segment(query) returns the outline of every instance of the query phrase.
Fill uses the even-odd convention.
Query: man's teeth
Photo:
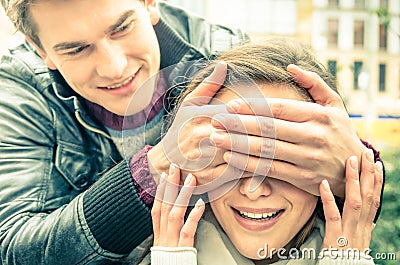
[[[113,89],[121,87],[127,84],[131,81],[133,77],[128,78],[126,81],[125,81],[122,83],[116,85],[110,86],[105,87],[108,89]]]
[[[280,210],[278,210],[278,211],[270,213],[253,213],[241,211],[239,211],[240,215],[242,215],[244,217],[254,219],[264,219],[271,218],[275,217],[279,212],[280,214]]]

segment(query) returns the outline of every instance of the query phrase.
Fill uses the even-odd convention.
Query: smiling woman
[[[368,256],[372,229],[377,207],[368,203],[366,194],[379,198],[382,182],[382,165],[378,161],[374,166],[372,151],[367,149],[362,156],[362,169],[360,183],[359,178],[357,157],[351,156],[346,163],[346,202],[338,198],[334,198],[327,180],[323,180],[319,188],[320,196],[309,193],[285,181],[264,176],[256,176],[247,172],[232,176],[231,181],[207,192],[211,207],[205,207],[202,198],[197,202],[184,223],[185,212],[196,183],[195,176],[189,175],[180,191],[178,190],[180,170],[172,164],[169,174],[159,186],[157,192],[157,197],[152,210],[154,233],[154,244],[151,254],[152,264],[178,264],[226,264],[348,264],[373,264],[373,260]],[[290,64],[296,63],[305,69],[316,72],[335,90],[333,78],[315,58],[312,52],[298,43],[288,39],[271,39],[264,43],[244,45],[224,53],[217,59],[226,63],[228,67],[228,73],[223,87],[213,99],[214,103],[225,104],[244,95],[248,98],[261,96],[265,99],[281,98],[290,101],[314,101],[307,91],[296,84],[286,68]],[[196,87],[212,70],[213,62],[193,80],[192,88]],[[346,254],[349,249],[356,250],[358,258]],[[311,251],[314,256],[305,256],[300,254],[306,250]],[[248,80],[252,80],[257,86],[248,86]],[[251,185],[254,180],[260,184],[255,187]],[[171,202],[175,202],[174,207],[169,206]],[[365,194],[361,195],[361,186]],[[204,217],[200,219],[205,209]]]

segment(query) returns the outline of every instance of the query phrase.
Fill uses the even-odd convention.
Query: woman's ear
[[[153,26],[157,24],[159,22],[160,18],[160,12],[157,4],[157,0],[146,0],[145,3],[147,9],[149,13],[151,22]]]
[[[56,70],[57,68],[53,62],[41,48],[33,41],[29,37],[25,36],[26,40],[35,47],[39,54],[45,62],[48,68],[52,70]]]

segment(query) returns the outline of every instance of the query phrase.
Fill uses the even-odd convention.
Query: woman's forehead
[[[215,102],[219,102],[225,104],[229,101],[234,99],[241,98],[278,98],[291,99],[295,100],[304,101],[304,96],[300,94],[299,90],[294,86],[290,84],[265,83],[259,84],[249,82],[249,83],[232,86],[224,87],[220,89],[214,99]]]

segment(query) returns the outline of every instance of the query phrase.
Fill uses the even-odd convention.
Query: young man
[[[60,1],[2,0],[2,4],[17,29],[26,35],[28,41],[9,51],[2,59],[0,71],[0,244],[2,264],[119,264],[126,262],[133,263],[141,255],[139,246],[152,232],[150,209],[153,198],[148,194],[155,190],[156,173],[168,169],[169,162],[163,151],[163,143],[158,144],[157,132],[161,131],[163,114],[173,108],[171,96],[163,96],[175,77],[186,74],[180,63],[209,58],[247,39],[241,32],[210,24],[168,4],[154,0],[74,0]],[[361,154],[364,148],[350,128],[348,116],[337,116],[342,110],[333,106],[317,109],[311,105],[314,115],[302,123],[326,132],[326,141],[322,146],[305,135],[297,144],[300,157],[277,149],[276,155],[298,173],[299,178],[308,175],[308,183],[318,183],[321,177],[337,176],[328,168],[344,168],[345,161],[352,154]],[[120,131],[123,127],[129,130],[131,138],[140,151],[125,160]],[[157,79],[157,86],[150,86],[150,94],[146,82],[161,69],[172,66],[168,73]],[[205,83],[194,95],[212,97],[218,86],[211,84],[211,93]],[[289,175],[281,165],[272,163],[271,175],[284,178]],[[183,142],[181,150],[186,153],[198,146],[198,141]],[[200,131],[189,125],[183,133],[195,140]],[[291,109],[281,109],[279,119],[298,122],[294,116],[285,119],[285,113],[291,113]],[[324,167],[318,162],[306,163],[305,149],[310,156],[324,161]],[[134,107],[127,122],[122,119],[132,99]],[[151,130],[153,135],[146,142],[138,140]],[[255,162],[260,154],[253,147],[251,160]],[[214,142],[222,148],[230,143],[220,142],[214,137]],[[300,81],[312,80],[306,75],[299,75]],[[136,94],[143,94],[145,100],[135,100]],[[321,89],[322,83],[317,81],[313,90]],[[337,147],[335,141],[339,136],[343,145]],[[342,178],[335,183],[344,183]]]

